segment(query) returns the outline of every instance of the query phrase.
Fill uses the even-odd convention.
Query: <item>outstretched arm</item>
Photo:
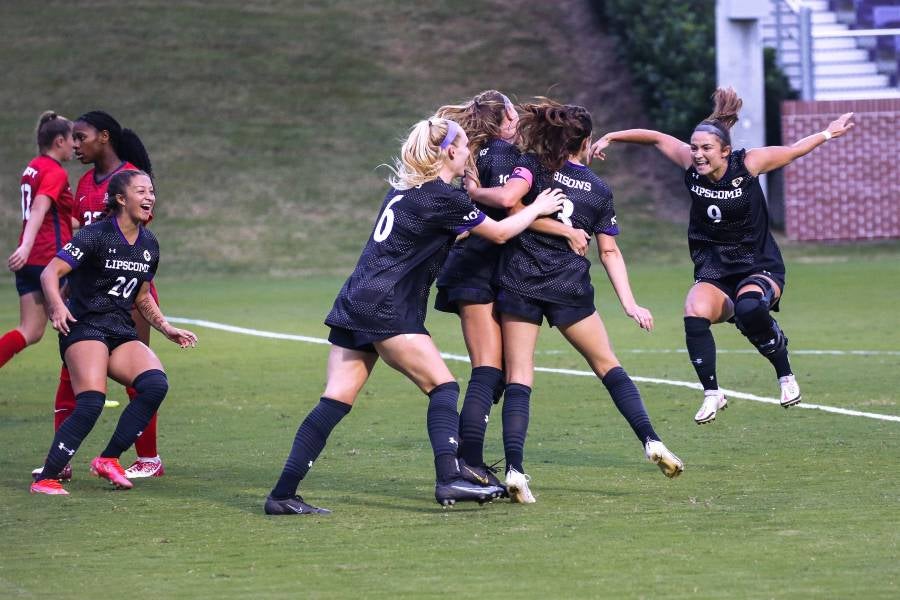
[[[690,146],[674,137],[654,130],[642,129],[631,129],[606,133],[591,146],[592,156],[605,160],[605,155],[604,151],[611,143],[618,142],[632,143],[646,145],[652,145],[664,155],[680,167],[685,169],[689,167],[692,161],[691,157]]]
[[[855,125],[852,121],[853,112],[842,114],[838,119],[831,122],[825,130],[805,137],[790,146],[771,146],[751,149],[747,153],[745,159],[745,166],[753,176],[764,173],[786,166],[798,158],[807,154],[820,145],[831,139],[842,136]]]
[[[518,212],[499,221],[486,217],[481,223],[470,230],[473,234],[478,235],[498,244],[503,244],[519,234],[538,217],[555,213],[561,209],[563,202],[566,198],[560,189],[547,189],[540,193],[533,203]]]
[[[652,331],[654,324],[652,315],[649,310],[638,305],[635,300],[631,290],[626,267],[623,257],[614,237],[601,233],[597,235],[599,253],[601,262],[627,316],[634,320],[643,330]]]
[[[166,321],[160,310],[158,305],[149,292],[150,285],[145,281],[141,286],[135,299],[135,306],[144,318],[156,329],[172,342],[179,344],[182,348],[193,347],[197,345],[197,336],[192,332],[174,327]]]

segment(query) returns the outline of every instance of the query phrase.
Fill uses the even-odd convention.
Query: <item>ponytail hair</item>
[[[395,160],[394,167],[388,167],[393,175],[388,179],[388,183],[397,190],[406,190],[437,178],[446,156],[446,150],[454,141],[462,128],[454,121],[439,117],[433,117],[427,120],[420,121],[413,126],[407,139],[402,145],[400,157]]]
[[[116,154],[121,159],[131,163],[147,174],[152,177],[152,165],[148,154],[142,142],[135,132],[127,128],[123,128],[112,116],[103,111],[91,111],[79,117],[76,121],[81,121],[89,124],[99,131],[107,131]]]
[[[45,154],[52,146],[57,136],[67,137],[71,135],[73,123],[64,117],[58,114],[54,111],[45,111],[40,116],[36,127],[35,134],[38,150],[40,154]]]
[[[525,152],[531,152],[537,155],[543,167],[550,171],[557,171],[564,165],[568,157],[580,150],[585,139],[589,138],[592,132],[592,117],[585,107],[574,105],[564,105],[545,97],[538,97],[536,103],[523,104],[518,129],[521,149]]]
[[[150,174],[142,170],[129,169],[125,169],[114,174],[109,181],[105,201],[105,216],[109,216],[117,214],[122,206],[116,200],[118,195],[124,195],[133,178],[140,175],[150,177]]]
[[[731,146],[730,130],[739,119],[738,114],[742,106],[742,100],[732,86],[725,88],[717,88],[712,97],[714,105],[713,111],[708,117],[695,127],[695,131],[705,131],[717,135],[725,146]]]

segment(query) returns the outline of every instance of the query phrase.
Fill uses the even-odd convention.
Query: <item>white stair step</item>
[[[815,64],[850,63],[868,61],[870,56],[867,51],[860,49],[853,49],[849,50],[818,50],[813,52],[813,60]],[[782,64],[800,64],[800,58],[799,51],[795,50],[793,51],[782,51]]]
[[[894,88],[886,88],[882,89],[841,90],[833,90],[816,92],[815,97],[816,100],[844,100],[867,99],[885,99],[900,98],[900,89]]]
[[[819,76],[850,75],[868,75],[877,73],[877,65],[871,62],[867,61],[865,62],[843,63],[817,63],[814,67],[814,75]],[[800,77],[801,73],[800,64],[784,64],[781,70],[789,77]]]
[[[815,77],[815,90],[834,90],[845,89],[868,88],[884,88],[889,86],[889,78],[885,75],[870,75],[866,76],[846,76],[824,77]]]

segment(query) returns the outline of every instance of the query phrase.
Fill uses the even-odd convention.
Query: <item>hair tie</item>
[[[449,147],[457,136],[460,130],[459,126],[456,122],[451,120],[447,120],[448,125],[448,129],[446,134],[443,140],[440,144],[440,149],[443,150]]]

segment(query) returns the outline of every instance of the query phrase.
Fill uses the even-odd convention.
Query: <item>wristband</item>
[[[821,132],[821,133],[824,137],[826,142],[833,138],[833,134],[827,129]]]

